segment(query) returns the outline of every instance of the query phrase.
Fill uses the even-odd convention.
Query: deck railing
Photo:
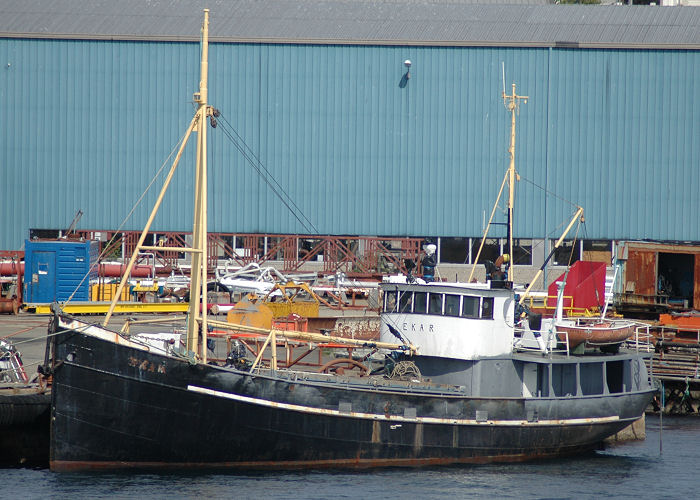
[[[554,328],[542,330],[538,332],[545,347],[544,351],[542,350],[534,332],[528,329],[515,327],[515,335],[513,346],[513,351],[538,351],[544,354],[561,353],[570,355],[571,351],[568,331],[558,331]],[[654,352],[654,337],[651,332],[649,324],[638,322],[631,322],[634,326],[634,334],[624,342],[625,347],[632,349],[638,352]],[[700,331],[699,333],[699,343],[700,345]]]

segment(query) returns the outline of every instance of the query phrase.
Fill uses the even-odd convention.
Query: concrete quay
[[[50,316],[40,316],[21,312],[17,315],[9,314],[0,315],[0,338],[8,341],[14,345],[20,353],[28,376],[31,380],[37,373],[37,368],[39,364],[43,363],[44,359],[47,332]]]

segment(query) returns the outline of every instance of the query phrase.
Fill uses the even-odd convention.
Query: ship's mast
[[[187,330],[187,347],[189,351],[199,354],[206,363],[207,309],[207,268],[208,264],[207,251],[207,151],[206,145],[208,105],[208,52],[209,10],[205,8],[202,28],[201,51],[201,63],[199,92],[194,94],[193,99],[198,104],[197,135],[198,133],[195,187],[193,232],[193,249],[191,273],[190,296]],[[198,343],[200,330],[201,332],[201,344]]]
[[[515,148],[516,126],[516,112],[519,106],[519,100],[523,100],[524,103],[527,103],[528,96],[520,96],[516,94],[516,86],[514,82],[512,85],[512,94],[508,95],[503,91],[503,98],[505,107],[511,114],[511,133],[509,149],[510,161],[507,175],[509,187],[508,213],[507,230],[508,253],[509,257],[508,270],[509,268],[508,277],[509,281],[514,282],[513,269],[513,228],[514,222],[513,217],[513,213],[515,193],[515,181],[520,179],[515,169]]]
[[[512,95],[505,94],[505,84],[502,95],[506,109],[511,113],[511,133],[509,150],[510,160],[509,166],[500,188],[498,195],[482,238],[480,247],[474,260],[468,282],[472,279],[474,272],[491,224],[505,186],[508,182],[509,189],[507,232],[508,250],[509,254],[508,275],[509,281],[513,282],[513,224],[514,190],[516,180],[520,180],[515,168],[515,147],[516,113],[519,108],[520,99],[526,104],[529,97],[516,94],[516,85],[512,83]],[[519,303],[522,304],[556,251],[562,244],[566,236],[577,221],[580,223],[584,221],[584,209],[578,206],[576,212],[561,236],[557,241],[535,276],[530,282],[526,290],[521,296]]]
[[[513,269],[512,265],[513,259],[513,212],[515,193],[515,182],[520,179],[515,169],[515,147],[516,113],[519,108],[520,99],[527,103],[528,96],[521,96],[516,94],[516,86],[513,82],[511,95],[505,94],[505,83],[502,95],[506,109],[511,113],[511,129],[509,150],[510,160],[509,167],[505,175],[495,202],[488,222],[486,225],[479,249],[476,256],[473,261],[472,269],[467,281],[471,282],[478,261],[500,200],[504,187],[508,182],[509,190],[507,232],[508,255],[509,259],[508,265],[508,280],[513,282]]]
[[[201,51],[201,73],[199,89],[193,97],[198,106],[197,110],[184,137],[149,217],[136,245],[103,322],[106,327],[108,323],[141,251],[170,251],[192,253],[192,260],[189,311],[187,329],[187,349],[195,354],[201,361],[206,362],[207,312],[207,201],[207,165],[206,160],[207,118],[214,110],[207,104],[208,96],[208,50],[209,10],[205,8],[202,28]],[[194,131],[198,136],[196,164],[193,234],[193,247],[145,246],[144,242],[181,158],[189,138]],[[199,333],[201,330],[201,343]]]

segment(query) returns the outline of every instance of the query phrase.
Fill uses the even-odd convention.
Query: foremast
[[[207,134],[207,116],[210,111],[207,103],[208,97],[208,52],[209,10],[205,8],[202,28],[200,81],[199,92],[194,94],[194,100],[198,105],[197,113],[199,117],[197,121],[197,131],[198,135],[193,226],[193,248],[197,250],[192,256],[190,295],[187,329],[187,349],[200,355],[203,361],[206,362],[207,318],[207,268],[208,264],[207,251]],[[199,333],[201,330],[201,353],[198,348]]]
[[[204,20],[202,25],[200,78],[199,91],[194,94],[193,99],[197,106],[195,114],[186,132],[149,217],[141,233],[121,280],[113,297],[102,325],[107,326],[139,255],[143,250],[184,252],[192,255],[189,313],[187,327],[187,350],[206,363],[207,309],[207,187],[207,149],[206,145],[207,133],[207,117],[213,115],[213,108],[207,105],[208,95],[208,59],[209,9],[204,9]],[[144,242],[169,186],[189,138],[194,131],[198,135],[196,161],[194,211],[192,247],[146,246]]]

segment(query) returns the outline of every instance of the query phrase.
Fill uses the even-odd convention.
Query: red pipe
[[[100,264],[99,275],[107,277],[120,277],[126,268],[126,266],[122,264]],[[18,264],[10,262],[0,262],[0,276],[13,276],[17,275],[17,270]],[[134,266],[131,273],[131,277],[137,277],[142,278],[152,276],[152,268],[149,266]],[[19,264],[19,272],[22,276],[24,273],[24,261]]]
[[[121,277],[123,273],[126,269],[126,265],[122,264],[100,264],[100,271],[98,275],[108,277]],[[131,273],[131,277],[151,277],[153,270],[151,266],[133,266]]]
[[[18,264],[15,262],[0,262],[0,276],[13,276],[17,275],[17,270]],[[23,274],[24,270],[24,261],[19,263],[20,274]]]

